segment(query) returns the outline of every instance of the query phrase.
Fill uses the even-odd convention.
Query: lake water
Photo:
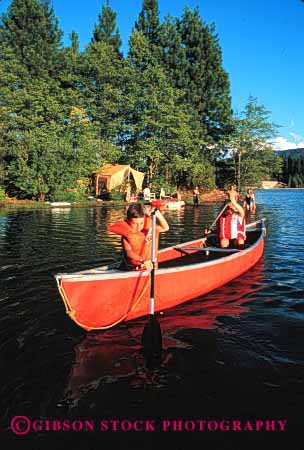
[[[256,192],[258,210],[252,219],[266,217],[267,233],[264,255],[257,265],[244,275],[225,286],[203,297],[167,311],[159,317],[164,343],[163,361],[158,369],[149,373],[145,368],[140,339],[146,319],[142,318],[107,331],[86,333],[75,325],[67,316],[55,283],[54,273],[72,272],[112,262],[120,257],[120,238],[105,232],[106,226],[122,218],[126,211],[112,206],[44,210],[28,210],[1,208],[0,213],[0,269],[1,273],[0,314],[1,401],[0,441],[12,440],[20,445],[31,443],[30,449],[53,448],[110,448],[121,444],[123,448],[137,449],[152,448],[159,437],[169,439],[175,448],[184,449],[183,438],[200,448],[245,449],[238,441],[241,437],[261,447],[276,437],[294,436],[303,429],[304,371],[304,255],[303,232],[304,190],[265,190]],[[210,225],[222,206],[205,204],[195,208],[187,206],[182,210],[165,212],[171,231],[161,236],[161,248],[201,236],[202,230]],[[125,420],[124,427],[134,426],[134,419],[154,421],[155,432],[127,431],[100,430],[101,419]],[[214,430],[217,424],[225,419],[231,428],[232,420],[264,421],[261,431]],[[81,427],[86,419],[94,429],[83,430],[47,431],[57,421],[67,419]],[[273,420],[277,429],[279,420],[287,420],[286,431],[265,431],[265,420]],[[10,429],[11,421],[15,416],[27,416],[20,421],[19,436]],[[41,420],[36,432],[26,433],[29,421]],[[211,420],[210,430],[198,430],[200,420]],[[166,432],[162,429],[164,420],[171,421]],[[293,444],[291,449],[303,449],[303,445]],[[183,432],[173,430],[174,426],[183,428]],[[173,425],[173,419],[181,423]]]

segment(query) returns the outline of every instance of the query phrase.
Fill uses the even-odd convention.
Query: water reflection
[[[150,374],[146,372],[140,344],[140,339],[146,319],[137,320],[105,333],[84,334],[66,315],[53,278],[54,273],[80,270],[108,263],[121,256],[120,237],[106,232],[107,225],[125,217],[124,208],[105,205],[98,207],[74,208],[56,213],[46,210],[2,209],[0,217],[0,269],[1,273],[0,308],[1,315],[0,346],[3,365],[1,391],[2,410],[9,418],[15,414],[56,417],[55,405],[63,396],[76,402],[82,399],[86,405],[100,405],[100,415],[106,410],[113,413],[130,415],[130,404],[143,405],[138,417],[149,415],[154,402],[156,415],[167,408],[168,416],[177,415],[180,402],[181,414],[194,414],[195,405],[199,416],[211,387],[216,395],[221,386],[218,402],[210,401],[207,405],[224,418],[223,405],[233,404],[235,398],[222,399],[230,390],[232,398],[236,385],[244,394],[244,409],[247,414],[249,402],[247,397],[252,391],[254,380],[266,380],[277,385],[285,383],[286,398],[282,399],[276,395],[273,404],[283,404],[282,416],[286,416],[285,407],[293,400],[299,406],[304,393],[299,390],[303,383],[303,330],[304,308],[303,294],[304,266],[303,227],[304,191],[257,191],[257,211],[254,220],[266,216],[267,232],[264,260],[237,280],[199,299],[164,312],[159,318],[164,339],[164,356],[160,369]],[[181,210],[163,211],[170,225],[170,230],[161,236],[160,246],[165,247],[198,238],[217,216],[223,204],[201,204],[198,209],[188,205]],[[263,394],[254,396],[261,402],[251,414],[259,418],[271,402]],[[168,395],[155,395],[155,389],[168,389]],[[179,394],[189,401],[188,408],[181,402]],[[208,380],[204,377],[208,363],[210,368]],[[270,375],[262,372],[265,367],[271,367]],[[79,408],[74,414],[85,417]]]
[[[225,316],[237,318],[242,314],[248,311],[250,304],[256,300],[259,292],[265,288],[265,278],[263,274],[263,262],[259,261],[249,272],[225,286],[203,297],[163,312],[159,317],[163,338],[163,360],[159,369],[153,373],[146,370],[141,344],[141,335],[146,319],[132,321],[118,328],[102,332],[95,332],[87,334],[83,340],[74,347],[75,358],[64,397],[70,401],[75,406],[80,399],[89,393],[103,386],[116,383],[123,379],[127,380],[131,388],[144,388],[154,382],[164,384],[169,367],[172,371],[173,360],[177,352],[192,349],[196,345],[188,341],[186,330],[195,330],[202,333],[202,337],[204,341],[204,331],[214,329],[224,333],[218,318]]]

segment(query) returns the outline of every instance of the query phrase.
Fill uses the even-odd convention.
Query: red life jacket
[[[226,214],[221,216],[219,220],[219,238],[221,239],[225,238],[230,240],[231,239],[241,239],[246,240],[245,225],[245,217],[240,216],[239,213],[229,209]]]
[[[150,233],[149,232],[152,226],[152,222],[151,217],[145,216],[145,222],[143,230],[138,232],[133,230],[127,221],[121,221],[109,226],[107,230],[116,234],[120,235],[128,241],[131,246],[133,251],[139,255],[142,259],[147,260],[151,259],[152,248],[151,243]],[[140,265],[139,261],[128,258],[126,254],[125,257],[128,264],[135,267]],[[156,248],[158,248],[158,238],[159,234],[156,229]]]

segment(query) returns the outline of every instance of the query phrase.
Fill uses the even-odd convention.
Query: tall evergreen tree
[[[201,122],[202,133],[212,146],[224,135],[231,130],[231,110],[230,87],[228,76],[222,66],[222,59],[221,50],[218,39],[213,27],[203,24],[198,8],[191,10],[185,6],[182,18],[174,21],[166,20],[161,29],[160,38],[163,50],[163,60],[173,86],[185,89],[188,103],[196,110]]]
[[[0,37],[2,43],[6,42],[13,50],[15,54],[32,75],[44,76],[51,73],[54,74],[56,70],[58,51],[61,45],[62,32],[59,28],[58,21],[54,14],[54,11],[48,0],[12,0],[7,12],[2,17],[1,35]]]
[[[182,42],[182,38],[179,29],[179,20],[170,16],[166,16],[163,24],[161,25],[160,32],[161,59],[168,74],[170,82],[174,87],[181,88],[185,88],[186,86],[185,80],[187,79],[187,73],[189,69],[189,64],[186,53],[186,49]]]
[[[195,119],[192,109],[181,100],[184,95],[183,90],[178,90],[171,86],[164,70],[154,55],[148,40],[142,33],[134,30],[130,39],[129,49],[130,79],[125,85],[125,109],[126,124],[129,126],[125,133],[125,150],[127,158],[140,170],[146,171],[149,182],[153,182],[154,187],[157,180],[164,180],[170,184],[186,184],[195,180],[201,182],[210,187],[214,181],[214,175],[210,164],[202,159],[199,150],[202,145],[199,124]]]
[[[72,31],[69,35],[69,37],[71,41],[71,48],[72,50],[74,55],[77,55],[79,52],[79,38],[78,34],[74,31]]]
[[[94,130],[91,123],[83,118],[72,114],[74,105],[79,106],[79,85],[75,75],[79,56],[75,46],[62,51],[60,47],[61,33],[58,29],[58,22],[48,1],[29,0],[21,1],[13,0],[8,12],[2,16],[0,50],[0,121],[0,157],[4,162],[5,181],[10,193],[24,197],[43,200],[59,188],[63,190],[67,187],[74,187],[76,181],[84,174],[89,175],[90,171],[96,164],[99,148],[94,139]]]
[[[160,25],[159,14],[158,0],[143,0],[142,9],[139,15],[138,20],[135,25],[135,29],[140,32],[146,37],[150,44],[157,45],[159,44],[159,29]]]
[[[109,0],[107,0],[106,5],[103,5],[101,14],[98,15],[98,24],[95,24],[93,35],[92,42],[102,42],[113,46],[119,55],[120,51],[121,41],[120,34],[116,24],[116,17],[117,15],[115,11],[113,11],[109,5]]]
[[[120,112],[120,106],[123,101],[122,95],[123,77],[123,73],[126,62],[120,56],[112,46],[104,42],[90,43],[82,56],[82,60],[80,68],[79,87],[83,96],[83,100],[87,114],[96,130],[96,134],[102,146],[106,142],[116,143],[122,120]],[[113,153],[113,159],[117,156]]]
[[[231,123],[231,109],[230,86],[228,76],[222,66],[222,56],[218,38],[214,31],[214,28],[202,23],[198,8],[192,11],[186,6],[180,24],[180,30],[182,38],[182,42],[186,49],[186,56],[189,63],[188,70],[188,76],[186,80],[186,88],[189,100],[196,110],[201,118],[202,125],[210,139],[211,143],[218,141],[221,136],[227,133]]]

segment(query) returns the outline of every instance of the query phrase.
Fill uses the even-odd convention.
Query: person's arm
[[[158,232],[165,232],[169,230],[169,225],[164,217],[158,209],[155,210],[155,214],[157,221],[157,226]],[[154,208],[150,209],[152,208],[148,206],[145,209],[145,214],[150,217],[154,211]],[[152,232],[152,228],[150,228],[148,235],[149,235],[151,239]]]
[[[133,251],[131,246],[127,239],[123,238],[122,240],[122,244],[124,248],[126,254],[128,258],[133,260],[138,261],[138,264],[142,264],[144,260],[143,259],[140,255]]]
[[[157,209],[155,213],[158,224],[157,223],[158,229],[158,230],[160,233],[165,232],[169,230],[169,225],[165,218],[158,209]]]
[[[138,262],[138,266],[139,265],[143,268],[148,269],[146,270],[151,270],[153,266],[151,260],[144,260],[142,257],[132,250],[132,248],[130,244],[127,240],[128,239],[123,238],[122,243],[125,251],[128,258]]]
[[[229,195],[230,201],[232,205],[233,208],[238,211],[242,218],[243,216],[244,218],[245,213],[243,208],[242,207],[237,201],[237,199],[238,195],[236,191],[232,190],[233,191],[229,191]]]

